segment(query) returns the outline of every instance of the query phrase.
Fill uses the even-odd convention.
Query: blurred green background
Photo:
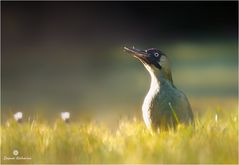
[[[1,32],[2,36],[1,72],[2,82],[1,87],[2,119],[3,123],[13,112],[22,111],[28,116],[42,115],[50,120],[59,117],[59,112],[66,111],[72,112],[73,120],[93,119],[112,122],[124,116],[141,116],[141,106],[150,84],[150,77],[140,62],[123,52],[123,46],[133,46],[143,49],[155,47],[161,50],[170,57],[172,64],[173,79],[177,87],[185,92],[191,102],[194,112],[199,113],[208,110],[213,106],[223,107],[227,110],[237,107],[238,81],[238,45],[237,36],[238,20],[237,13],[238,2],[229,2],[1,2],[2,26]]]

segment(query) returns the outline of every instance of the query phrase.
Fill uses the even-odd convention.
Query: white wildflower
[[[14,118],[17,122],[21,122],[23,117],[23,113],[22,112],[18,112],[14,114]]]
[[[69,122],[70,118],[70,113],[68,112],[61,112],[61,117],[63,121],[68,122]]]

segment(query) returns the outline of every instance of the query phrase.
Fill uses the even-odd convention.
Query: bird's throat
[[[149,87],[154,87],[152,86],[156,87],[156,86],[160,87],[160,83],[162,83],[167,82],[172,84],[173,86],[173,81],[171,72],[170,70],[164,71],[166,70],[161,70],[155,69],[147,65],[145,65],[146,68],[150,75],[151,79],[151,86]]]

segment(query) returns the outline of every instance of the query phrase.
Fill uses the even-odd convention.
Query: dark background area
[[[171,56],[174,63],[174,70],[176,82],[191,98],[199,96],[228,97],[237,97],[237,68],[238,2],[234,1],[228,2],[223,2],[1,2],[1,42],[2,110],[3,114],[17,111],[36,112],[48,112],[73,111],[89,113],[92,111],[101,114],[106,111],[115,112],[120,110],[126,112],[140,109],[141,104],[149,85],[149,80],[143,67],[135,60],[124,55],[122,47],[126,45],[142,48],[155,47],[161,49]]]
[[[237,1],[232,2],[2,2],[2,31],[3,49],[5,45],[20,46],[24,44],[55,41],[59,41],[75,45],[83,45],[87,47],[91,44],[100,45],[105,44],[107,47],[109,43],[113,45],[124,44],[127,42],[150,44],[155,42],[174,39],[189,39],[197,37],[202,38],[221,38],[223,37],[236,39],[237,35]]]

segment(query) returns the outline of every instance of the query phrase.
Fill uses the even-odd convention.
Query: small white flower
[[[14,114],[14,117],[17,122],[21,122],[23,117],[23,113],[22,112],[18,112]]]
[[[61,117],[63,121],[68,122],[69,122],[70,117],[70,113],[68,112],[61,112]]]

